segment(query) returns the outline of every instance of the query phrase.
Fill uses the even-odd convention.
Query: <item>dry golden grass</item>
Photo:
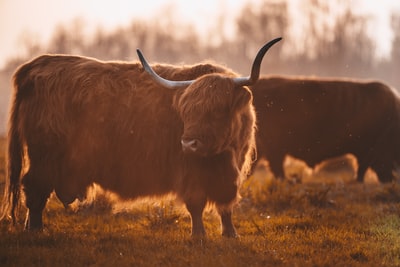
[[[98,195],[92,202],[78,204],[75,211],[65,210],[59,201],[53,196],[46,207],[44,214],[45,230],[40,233],[30,233],[22,231],[21,226],[9,231],[9,223],[5,221],[0,222],[0,266],[400,266],[400,184],[381,185],[311,183],[303,184],[292,184],[273,180],[256,185],[250,180],[243,187],[243,199],[235,210],[234,219],[240,238],[236,239],[228,239],[220,236],[219,221],[216,215],[210,211],[205,212],[205,224],[208,234],[206,239],[193,239],[189,238],[190,228],[190,217],[170,200],[159,202],[141,202],[128,209],[122,208],[115,209],[113,203],[102,195]],[[0,172],[1,191],[3,188],[4,172]],[[0,164],[3,168],[4,159],[2,156]]]

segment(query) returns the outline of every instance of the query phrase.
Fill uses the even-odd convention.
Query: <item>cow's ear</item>
[[[252,101],[252,95],[250,91],[247,87],[239,87],[235,89],[233,101],[233,108],[236,109],[240,109],[244,107],[249,104],[250,101]]]

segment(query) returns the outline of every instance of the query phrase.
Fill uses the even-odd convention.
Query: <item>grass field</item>
[[[207,211],[204,215],[205,223],[208,234],[206,239],[190,239],[190,218],[182,207],[171,200],[150,201],[124,205],[110,201],[103,195],[98,195],[93,201],[75,204],[75,209],[65,210],[60,202],[53,196],[47,205],[44,213],[45,231],[38,233],[30,233],[22,231],[22,224],[12,230],[8,221],[0,221],[0,266],[400,266],[400,185],[396,183],[384,185],[370,184],[311,183],[303,184],[295,184],[273,181],[257,185],[250,180],[243,189],[243,199],[235,209],[234,222],[240,235],[238,239],[221,238],[219,220],[213,211]],[[0,184],[2,193],[4,185],[4,140],[0,145]],[[21,224],[24,217],[21,213]]]

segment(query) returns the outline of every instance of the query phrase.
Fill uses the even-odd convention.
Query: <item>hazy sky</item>
[[[81,17],[85,25],[85,30],[90,31],[95,29],[99,25],[110,30],[114,27],[128,24],[135,18],[151,18],[155,15],[159,15],[168,7],[172,8],[174,16],[186,23],[196,24],[198,29],[206,29],[211,28],[222,9],[233,20],[244,3],[251,2],[255,3],[263,0],[252,0],[248,1],[242,0],[205,0],[199,1],[177,0],[114,0],[107,1],[97,0],[0,0],[0,35],[1,39],[0,60],[0,68],[4,65],[6,59],[11,56],[21,54],[23,48],[21,41],[32,40],[33,42],[46,44],[57,25],[70,23],[76,18]],[[395,10],[400,11],[400,0],[361,0],[362,5],[354,12],[365,12],[373,16],[373,22],[370,29],[383,41],[377,46],[387,52],[390,35],[390,11]],[[296,18],[301,19],[301,14],[297,14]],[[291,0],[295,5],[299,0]],[[229,25],[230,21],[225,21]]]

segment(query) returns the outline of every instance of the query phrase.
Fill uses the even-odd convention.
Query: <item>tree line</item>
[[[235,21],[235,34],[233,38],[224,37],[224,13],[222,12],[214,27],[205,36],[197,33],[192,25],[184,25],[174,19],[173,13],[166,11],[161,18],[145,20],[133,19],[130,25],[107,32],[99,27],[91,38],[87,38],[83,32],[84,26],[82,20],[76,19],[70,25],[59,25],[48,44],[32,43],[26,40],[24,46],[26,50],[26,58],[11,58],[4,69],[12,71],[23,62],[39,54],[46,53],[78,54],[106,60],[133,60],[137,59],[135,48],[140,47],[151,61],[167,62],[172,64],[181,63],[191,64],[208,59],[223,63],[242,74],[246,74],[256,51],[262,44],[271,39],[280,36],[284,37],[284,43],[273,48],[274,52],[267,56],[269,69],[263,73],[278,74],[309,75],[339,77],[352,77],[382,80],[400,90],[400,77],[397,73],[400,65],[400,14],[391,14],[391,25],[394,35],[390,57],[384,59],[376,57],[376,43],[367,32],[371,16],[356,14],[352,11],[355,4],[362,4],[362,1],[342,1],[302,0],[302,11],[303,25],[299,30],[303,33],[300,37],[292,32],[296,23],[290,13],[288,1],[264,0],[256,3],[250,2],[243,7]]]

